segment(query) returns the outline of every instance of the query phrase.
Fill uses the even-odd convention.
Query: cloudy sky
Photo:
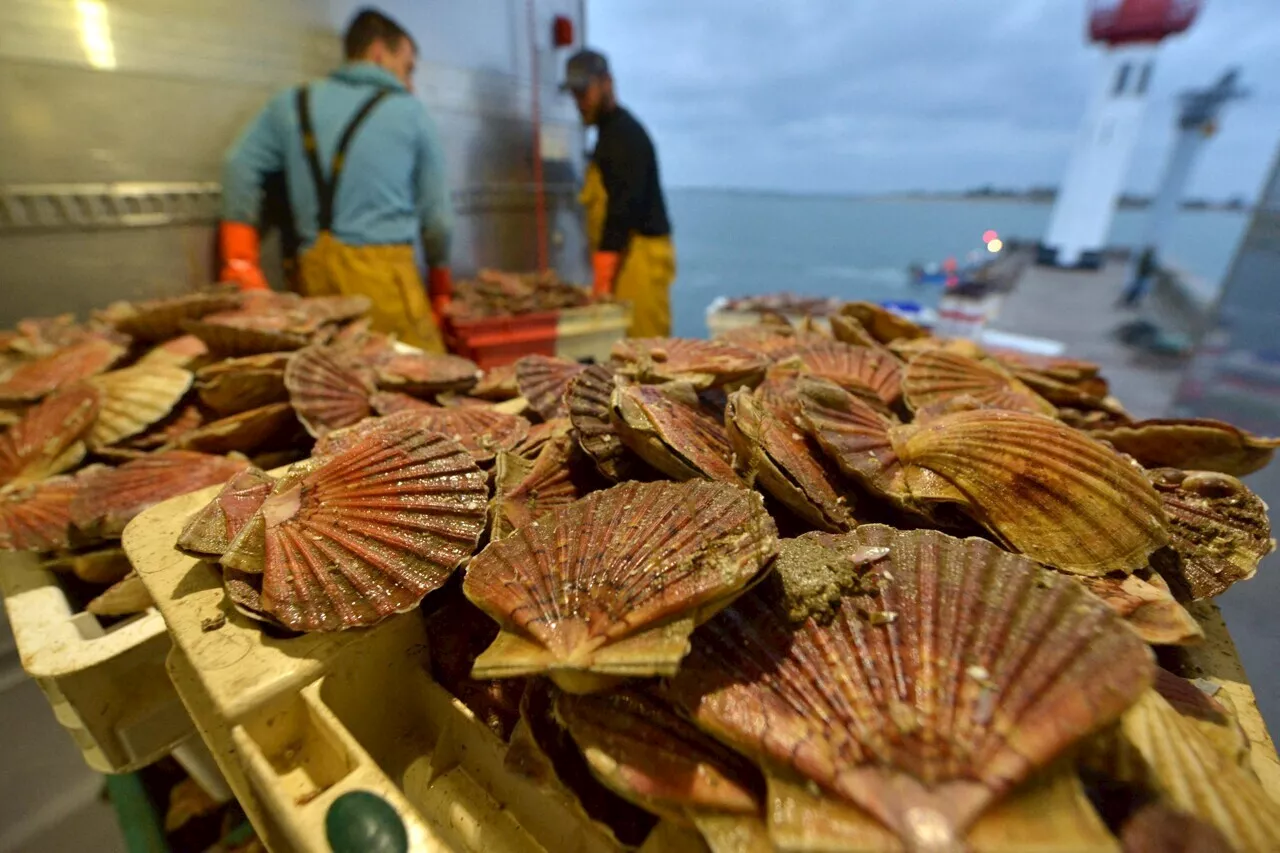
[[[1058,182],[1099,63],[1098,51],[1083,40],[1086,0],[789,0],[780,3],[743,0],[599,0],[589,5],[588,40],[610,55],[621,98],[648,126],[658,145],[665,181],[670,186],[736,187],[831,192],[961,189],[990,182],[1010,187]],[[1128,188],[1147,192],[1154,186],[1170,141],[1177,92],[1213,82],[1230,64],[1239,64],[1252,99],[1230,105],[1221,131],[1206,148],[1192,180],[1192,194],[1254,196],[1280,140],[1280,0],[1209,0],[1191,31],[1166,43],[1161,51]]]

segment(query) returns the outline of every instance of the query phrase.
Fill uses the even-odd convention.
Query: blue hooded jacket
[[[310,110],[321,162],[327,180],[340,136],[357,109],[379,88],[393,90],[368,116],[350,144],[334,201],[333,236],[349,245],[411,244],[420,235],[429,264],[447,265],[453,219],[438,133],[423,104],[391,73],[369,62],[344,64],[329,77],[309,84]],[[234,142],[224,161],[222,208],[223,220],[257,225],[263,180],[272,172],[284,171],[296,226],[305,250],[318,239],[318,196],[305,156],[296,104],[296,88],[277,94]]]

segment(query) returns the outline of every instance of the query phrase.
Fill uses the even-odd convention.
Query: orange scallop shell
[[[221,361],[196,371],[196,391],[203,405],[224,416],[290,399],[284,383],[284,370],[293,353],[268,353]]]
[[[701,405],[692,386],[682,383],[672,383],[666,386],[636,385],[619,386],[614,390],[611,415],[619,438],[636,455],[673,479],[686,480],[700,477],[737,483],[741,482],[733,465],[733,451],[723,424]]]
[[[814,333],[807,333],[798,331],[788,323],[784,326],[772,325],[757,325],[735,328],[718,335],[716,340],[756,352],[773,360],[775,352],[800,344],[828,340],[825,336]]]
[[[859,347],[827,339],[816,342],[800,344],[775,351],[774,356],[781,365],[795,360],[803,372],[832,381],[854,393],[872,396],[887,405],[895,403],[902,394],[902,367],[896,359],[881,351],[865,347]]]
[[[87,381],[98,391],[100,403],[97,417],[85,438],[91,447],[105,447],[142,432],[153,425],[165,419],[175,408],[191,387],[194,377],[192,373],[181,368],[169,366],[137,366],[98,375]]]
[[[940,351],[920,353],[908,362],[903,379],[903,389],[908,406],[914,411],[962,396],[971,397],[987,407],[1052,415],[1056,412],[1055,407],[999,366],[957,354]]]
[[[444,392],[463,392],[473,388],[480,376],[480,370],[474,362],[456,355],[421,353],[394,353],[378,360],[376,364],[377,382],[380,388],[400,391],[414,395],[426,395]]]
[[[567,415],[567,406],[564,399],[565,392],[571,380],[586,369],[586,365],[571,360],[531,354],[516,361],[516,380],[519,394],[527,399],[531,408],[545,420]]]
[[[512,453],[498,452],[495,470],[495,494],[490,506],[491,519],[491,538],[495,540],[503,538],[547,511],[570,504],[582,496],[572,477],[570,462],[574,445],[569,435],[562,435],[549,441],[534,459],[526,459]]]
[[[852,477],[873,493],[902,502],[908,496],[905,469],[891,438],[891,431],[896,424],[861,398],[831,382],[812,378],[802,378],[798,386],[798,397],[804,422],[817,442],[846,475]]]
[[[411,414],[419,429],[441,433],[461,443],[478,462],[488,462],[500,450],[510,451],[527,437],[531,425],[526,419],[490,408],[469,406],[452,408],[439,407],[396,392],[379,392],[372,397],[373,408],[385,415]]]
[[[0,434],[0,486],[36,482],[75,467],[83,458],[86,449],[80,439],[93,423],[99,408],[99,394],[89,385],[78,385],[49,397],[26,411],[18,422]]]
[[[371,415],[373,410],[370,400],[374,392],[373,374],[366,368],[350,364],[341,358],[337,351],[321,347],[307,347],[294,354],[289,360],[284,372],[284,384],[288,390],[290,402],[308,433],[318,438],[332,430],[350,426]]]
[[[191,553],[207,555],[222,555],[269,496],[275,482],[274,478],[257,468],[249,467],[231,477],[210,503],[194,514],[181,531],[176,546]]]
[[[641,382],[650,383],[686,381],[699,390],[714,386],[754,385],[759,381],[768,365],[768,359],[757,352],[717,340],[702,340],[678,338],[631,338],[618,341],[611,352],[617,373]]]
[[[592,365],[571,380],[566,390],[566,401],[570,420],[579,444],[603,475],[614,482],[637,479],[643,467],[641,461],[628,451],[620,438],[611,418],[612,397],[615,387],[615,376],[607,366]]]
[[[1280,438],[1256,437],[1225,422],[1209,419],[1151,419],[1112,429],[1092,431],[1093,436],[1109,443],[1118,450],[1132,456],[1147,468],[1168,467],[1186,470],[1215,471],[1239,477],[1258,471],[1270,462],[1276,447],[1280,447]]]
[[[125,354],[125,347],[101,338],[90,338],[56,351],[49,355],[19,364],[0,384],[0,402],[15,402],[34,401],[58,389],[88,378],[107,370]]]
[[[183,320],[180,325],[182,330],[201,339],[211,352],[223,356],[241,356],[297,350],[310,343],[313,329],[298,329],[296,323],[283,313],[249,307],[240,310],[211,314],[196,320]]]
[[[195,364],[203,360],[208,354],[207,346],[198,338],[192,335],[182,335],[157,345],[141,356],[136,365],[156,365],[171,366],[192,369]]]
[[[71,532],[71,505],[81,487],[76,477],[59,476],[28,485],[0,488],[0,551],[47,551],[69,547]]]
[[[158,343],[182,335],[181,323],[185,320],[194,320],[209,314],[233,310],[239,306],[241,299],[239,292],[230,289],[219,292],[197,293],[171,298],[130,303],[130,311],[114,319],[113,324],[115,328],[137,340],[147,343]]]
[[[300,439],[305,441],[305,434],[291,405],[285,401],[246,411],[202,425],[187,432],[174,442],[175,447],[208,453],[223,454],[233,452],[251,454],[295,443]]]

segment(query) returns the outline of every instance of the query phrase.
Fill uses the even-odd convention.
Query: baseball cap
[[[604,55],[595,51],[584,49],[571,56],[568,60],[566,66],[565,80],[561,87],[562,91],[581,91],[586,89],[592,81],[610,75],[607,59]]]

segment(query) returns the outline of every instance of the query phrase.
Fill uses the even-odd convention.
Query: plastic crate
[[[485,369],[511,363],[526,355],[536,354],[602,361],[608,358],[613,343],[624,337],[631,321],[631,307],[623,303],[603,303],[551,312],[507,316],[451,323],[448,336],[451,351],[470,359]]]
[[[171,644],[161,615],[154,609],[106,627],[92,613],[76,612],[54,573],[42,568],[34,553],[0,553],[0,588],[23,668],[44,691],[58,722],[66,728],[91,768],[106,773],[131,772],[160,758],[194,735],[194,728],[166,673],[165,662]]]

